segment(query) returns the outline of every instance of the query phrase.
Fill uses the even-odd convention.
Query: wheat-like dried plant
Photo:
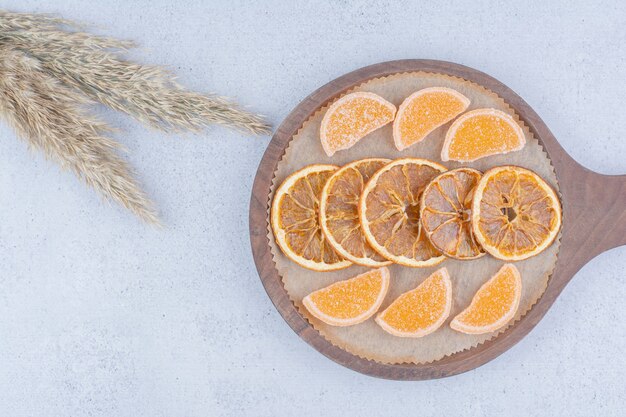
[[[42,69],[40,63],[21,52],[6,46],[0,46],[0,116],[32,147],[41,150],[49,157],[75,173],[88,184],[107,196],[118,202],[148,222],[158,224],[158,219],[152,205],[133,178],[131,170],[125,161],[114,152],[121,146],[104,135],[110,129],[106,124],[86,113],[83,106],[90,104],[84,96],[68,88]]]
[[[31,146],[40,149],[76,174],[107,197],[119,202],[148,222],[157,223],[158,219],[152,205],[133,179],[131,169],[115,152],[119,145],[105,136],[108,126],[89,114],[85,106],[95,101],[127,114],[146,125],[166,131],[198,131],[212,124],[221,124],[247,133],[262,134],[269,133],[270,127],[262,118],[240,108],[230,101],[211,94],[200,94],[185,89],[176,82],[173,74],[163,68],[135,63],[123,58],[124,52],[135,45],[131,42],[79,32],[82,27],[70,21],[46,15],[13,13],[0,10],[0,113]]]
[[[145,124],[167,131],[178,131],[185,130],[198,131],[212,124],[226,125],[248,133],[259,134],[269,133],[269,127],[262,118],[239,108],[227,100],[218,96],[201,94],[186,90],[176,82],[172,73],[160,67],[138,64],[123,59],[120,54],[131,47],[133,43],[84,33],[61,30],[73,23],[49,18],[43,21],[42,27],[37,26],[43,19],[29,21],[26,15],[0,12],[0,18],[6,21],[0,25],[0,40],[4,39],[15,47],[26,51],[41,62],[44,67],[68,85],[80,90],[92,98],[116,110],[124,112]]]

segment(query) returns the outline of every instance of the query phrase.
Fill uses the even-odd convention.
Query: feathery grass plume
[[[177,84],[173,74],[163,68],[133,63],[122,57],[123,53],[134,46],[132,42],[80,32],[82,25],[49,15],[13,13],[0,10],[0,117],[4,118],[30,146],[44,151],[46,155],[70,170],[108,198],[117,201],[148,222],[158,224],[157,215],[151,203],[133,178],[131,168],[115,152],[121,147],[105,135],[110,129],[106,124],[91,115],[85,107],[97,101],[114,109],[126,113],[145,124],[166,131],[198,131],[212,124],[221,124],[247,133],[260,134],[270,133],[270,126],[260,117],[244,110],[224,98],[189,91]]]
[[[0,10],[0,30],[20,30],[43,29],[55,29],[63,25],[71,26],[77,28],[82,27],[81,25],[55,16],[44,14],[35,14],[13,13],[4,10]]]
[[[173,74],[163,68],[134,63],[124,59],[119,55],[134,45],[129,42],[67,30],[72,27],[71,22],[38,16],[0,12],[0,42],[7,42],[39,60],[44,67],[67,85],[114,109],[128,114],[144,124],[166,131],[198,131],[212,124],[221,124],[247,133],[265,134],[270,132],[270,126],[259,116],[243,110],[227,100],[218,96],[201,94],[186,90],[176,82]]]
[[[84,106],[91,102],[84,95],[65,86],[43,69],[38,61],[28,56],[23,52],[2,44],[0,48],[0,114],[30,146],[41,150],[49,157],[70,170],[104,195],[118,202],[149,223],[159,224],[157,215],[152,205],[133,178],[131,169],[115,152],[121,146],[103,134],[111,129],[105,124],[85,111]]]

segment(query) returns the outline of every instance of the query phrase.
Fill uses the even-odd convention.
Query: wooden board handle
[[[598,188],[592,192],[588,200],[590,208],[595,209],[600,216],[603,216],[601,222],[596,226],[598,230],[603,236],[598,247],[602,251],[608,250],[619,246],[626,245],[626,175],[607,175],[595,174],[597,178]],[[594,201],[589,201],[592,197]]]
[[[564,204],[564,221],[570,226],[563,229],[562,241],[569,240],[570,246],[577,256],[568,259],[577,260],[576,265],[570,265],[576,270],[601,253],[610,249],[626,244],[626,175],[604,175],[591,171],[571,159],[566,168],[567,174],[563,177],[560,187]]]
[[[626,244],[626,175],[604,175],[592,172],[585,187],[584,206],[580,207],[581,222],[586,218],[593,219],[593,225],[594,235],[598,237],[597,249],[598,253]]]

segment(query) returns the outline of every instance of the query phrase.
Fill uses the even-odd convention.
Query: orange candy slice
[[[323,189],[320,201],[320,223],[325,236],[330,244],[340,255],[353,262],[362,265],[372,267],[380,267],[391,263],[379,254],[370,246],[362,232],[358,212],[359,198],[365,184],[375,172],[387,164],[391,160],[378,158],[371,158],[351,162],[334,173],[329,179]]]
[[[390,276],[388,269],[384,268],[372,270],[347,280],[341,281],[307,295],[303,300],[303,304],[312,315],[327,324],[335,326],[348,326],[360,323],[368,319],[380,308],[388,289]]]
[[[499,110],[487,108],[474,110],[464,114],[453,123],[447,133],[441,154],[441,160],[448,161],[470,162],[485,157],[500,154],[504,154],[522,149],[525,144],[525,137],[522,129],[510,115]]]
[[[324,185],[328,179],[339,167],[332,165],[310,165],[288,176],[275,192],[271,210],[271,224],[276,242],[286,256],[303,267],[317,271],[330,271],[348,267],[352,264],[338,255],[323,235],[319,222],[319,199]]]
[[[407,97],[400,106],[393,125],[393,135],[395,146],[401,151],[412,145],[421,141],[430,133],[439,127],[453,119],[466,110],[470,103],[469,99],[455,90],[442,87],[433,87],[420,90]]]
[[[430,334],[439,328],[449,316],[452,303],[452,295],[451,282],[446,268],[441,268],[431,275],[416,288],[401,295],[388,307],[376,317],[376,322],[387,332],[395,336],[417,338]]]
[[[445,257],[433,247],[422,227],[420,220],[420,200],[423,190],[432,179],[446,169],[437,163],[423,159],[412,158],[394,160],[375,173],[365,187],[359,202],[359,215],[364,235],[372,247],[385,258],[396,263],[411,267],[426,267],[436,265],[444,261]]]
[[[472,225],[474,234],[481,245],[487,252],[497,258],[510,261],[517,261],[529,258],[538,254],[547,248],[555,240],[561,225],[561,206],[555,191],[540,177],[532,171],[517,166],[502,166],[488,170],[476,187],[472,203]]]
[[[469,306],[453,319],[450,325],[452,329],[469,334],[481,334],[495,331],[506,325],[516,315],[521,296],[522,284],[519,272],[513,264],[505,264],[490,280],[483,284],[474,296]]]
[[[376,94],[365,92],[356,92],[344,96],[331,105],[324,115],[320,129],[320,136],[322,147],[327,155],[331,156],[337,151],[350,148],[362,138],[373,131],[393,121],[397,110],[394,105]]]

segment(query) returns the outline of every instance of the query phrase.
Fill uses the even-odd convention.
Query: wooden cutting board
[[[267,148],[257,171],[252,191],[249,218],[250,237],[254,258],[260,278],[275,307],[295,332],[310,345],[332,360],[356,371],[381,378],[404,380],[418,380],[438,378],[458,374],[480,366],[501,354],[527,335],[546,313],[562,290],[580,268],[597,255],[612,248],[626,244],[626,175],[610,176],[595,173],[580,165],[567,154],[545,124],[529,105],[507,86],[486,74],[471,68],[449,62],[429,60],[402,60],[381,63],[359,69],[334,80],[315,91],[295,108],[278,128]],[[561,245],[556,266],[545,292],[535,306],[523,317],[499,336],[476,347],[427,364],[383,364],[358,357],[330,343],[316,331],[298,311],[290,300],[273,261],[267,236],[268,218],[268,198],[274,172],[292,137],[307,119],[320,108],[346,91],[373,78],[414,71],[424,71],[460,77],[483,86],[503,98],[515,111],[545,149],[556,172],[562,198],[563,218]]]

